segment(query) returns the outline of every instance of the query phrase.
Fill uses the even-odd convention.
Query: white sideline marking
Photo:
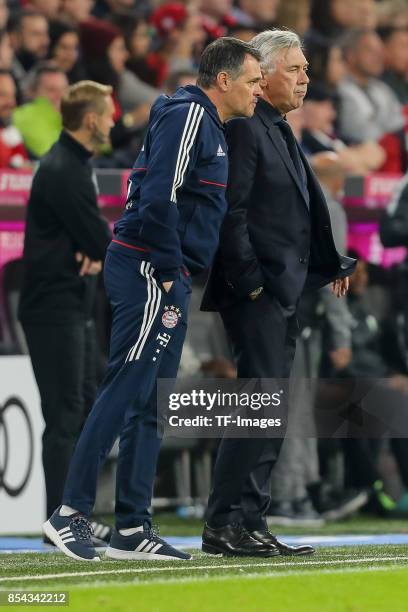
[[[267,563],[256,563],[224,565],[208,565],[191,566],[185,561],[182,566],[132,568],[76,572],[69,572],[52,574],[0,577],[0,582],[36,580],[43,580],[61,578],[93,576],[101,575],[120,574],[131,574],[160,572],[189,571],[206,571],[236,569],[267,567],[273,568],[275,562],[271,561]],[[304,566],[321,565],[339,565],[385,561],[408,561],[408,556],[377,557],[321,561],[307,561],[301,564]],[[299,566],[301,562],[283,562],[275,564],[275,568]]]
[[[90,582],[69,583],[69,588],[87,589],[92,588],[114,587],[119,588],[131,585],[135,586],[142,585],[148,585],[155,586],[163,584],[180,584],[196,582],[223,582],[235,579],[255,580],[261,578],[273,579],[282,577],[301,576],[313,576],[339,574],[381,572],[403,570],[407,568],[404,565],[390,565],[384,566],[373,566],[365,568],[356,568],[318,569],[299,571],[287,571],[271,573],[263,572],[254,572],[250,574],[238,574],[223,576],[205,576],[186,577],[151,580],[146,580],[138,578],[132,581],[122,582],[114,581],[110,580],[106,581],[101,580]]]

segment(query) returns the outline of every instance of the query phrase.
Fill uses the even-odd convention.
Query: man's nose
[[[306,71],[304,70],[302,70],[299,75],[300,77],[299,79],[300,83],[304,84],[308,84],[310,81],[310,80]]]
[[[261,83],[263,83],[263,81],[261,81],[257,83],[256,86],[254,93],[257,97],[258,96],[262,95],[262,88]]]

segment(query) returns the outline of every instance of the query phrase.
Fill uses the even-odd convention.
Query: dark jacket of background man
[[[70,459],[84,421],[96,395],[97,383],[96,365],[98,356],[92,312],[94,306],[97,275],[80,275],[81,264],[75,254],[80,253],[94,261],[103,261],[110,236],[109,227],[98,211],[96,184],[89,161],[92,154],[64,130],[58,141],[44,157],[34,177],[28,207],[23,261],[24,265],[24,279],[19,311],[30,354],[33,369],[40,393],[45,426],[43,437],[43,460],[47,497],[47,517],[60,502]]]
[[[96,276],[79,276],[80,265],[75,258],[75,252],[82,252],[93,260],[103,260],[111,236],[107,224],[100,214],[97,204],[96,184],[89,161],[92,154],[63,130],[59,140],[44,157],[34,178],[27,211],[24,257],[25,274],[19,314],[23,323],[63,323],[89,318],[96,284]]]

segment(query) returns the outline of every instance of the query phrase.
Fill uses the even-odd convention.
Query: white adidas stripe
[[[70,526],[67,526],[63,528],[58,531],[58,534],[61,535],[66,532],[70,530]]]
[[[150,331],[159,309],[161,301],[161,291],[157,285],[156,281],[153,276],[154,269],[152,268],[150,263],[146,262],[146,266],[143,272],[143,274],[147,280],[147,289],[148,295],[144,311],[144,316],[141,329],[136,344],[132,346],[125,361],[138,360],[145,344]]]
[[[183,156],[181,164],[181,174],[178,182],[175,188],[175,192],[182,184],[184,177],[184,175],[188,165],[190,157],[189,154],[195,139],[204,111],[204,108],[200,107],[197,120],[192,127],[190,137],[188,141],[186,141],[184,148]]]
[[[182,168],[186,152],[186,148],[191,139],[191,136],[201,107],[194,103],[192,103],[193,111],[191,115],[190,122],[188,116],[186,123],[187,131],[185,128],[183,135],[180,145],[176,167],[176,171],[173,184],[174,202],[178,201],[177,200],[176,195],[176,191],[182,182],[182,176],[181,178]]]
[[[183,149],[185,139],[189,128],[193,113],[194,113],[197,106],[193,101],[190,105],[189,110],[182,135],[179,147],[178,156],[176,162],[175,172],[173,182],[171,194],[171,198],[170,198],[172,202],[176,202],[176,195],[174,187],[177,182],[179,178],[179,164],[181,156]]]
[[[150,300],[147,320],[144,329],[141,333],[139,338],[139,342],[135,348],[132,358],[138,359],[134,355],[136,351],[140,346],[145,336],[148,329],[150,330],[150,326],[155,310],[156,301],[158,296],[155,288],[152,282],[152,275],[154,270],[149,262],[146,267],[145,275],[147,280],[148,292],[148,296],[150,293]]]
[[[201,121],[204,111],[204,107],[199,107],[199,112],[195,116],[188,136],[188,140],[185,141],[184,146],[183,155],[180,166],[181,169],[179,179],[176,184],[174,188],[175,198],[177,189],[181,186],[183,181],[185,172],[187,168],[189,160],[190,159],[189,154],[193,144]]]
[[[67,537],[61,538],[61,541],[64,543],[68,541],[76,540],[75,539],[75,538],[71,532]]]
[[[144,547],[145,545],[149,543],[149,540],[145,539],[138,545],[138,546],[135,550],[136,552],[140,552]]]
[[[139,334],[139,336],[136,341],[136,344],[131,347],[125,361],[126,363],[129,359],[131,354],[137,345],[138,341],[144,330],[146,323],[149,309],[150,299],[151,298],[150,294],[149,287],[147,287],[148,294],[146,303],[145,305],[143,318],[141,328]],[[145,276],[145,269],[148,262],[142,261],[140,268],[140,272],[142,276]]]
[[[139,359],[151,329],[160,307],[161,300],[162,294],[161,296],[161,291],[157,285],[156,281],[152,275],[152,271],[150,275],[150,280],[153,285],[153,292],[155,293],[156,299],[155,305],[153,307],[154,311],[147,326],[146,327],[145,332],[140,344],[136,355],[135,360]]]
[[[135,344],[129,352],[128,361],[133,361],[135,353],[144,335],[145,331],[150,319],[152,312],[152,308],[154,297],[151,284],[149,282],[149,272],[151,265],[149,262],[143,262],[144,265],[140,270],[142,274],[147,280],[147,298],[144,310],[142,325],[139,334],[138,338]]]
[[[94,524],[92,523],[93,530],[96,537],[103,538],[106,536],[109,530],[109,527],[101,524]]]
[[[176,190],[182,185],[184,174],[188,164],[190,150],[193,144],[204,112],[204,108],[197,104],[192,102],[190,106],[180,143],[173,182],[170,200],[175,203],[177,203]]]
[[[153,308],[153,303],[157,297],[153,292],[152,283],[149,282],[150,277],[149,272],[151,265],[149,262],[142,261],[140,268],[140,273],[146,278],[147,282],[147,299],[145,305],[143,318],[142,323],[138,337],[135,344],[131,347],[126,358],[125,362],[133,360],[135,353],[138,348],[139,344],[142,340],[147,326],[150,320],[152,314]]]
[[[158,543],[154,541],[150,541],[146,539],[144,539],[138,546],[135,550],[135,552],[149,553],[153,554],[163,546],[161,543]]]

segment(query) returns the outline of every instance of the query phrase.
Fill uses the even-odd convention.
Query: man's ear
[[[83,122],[83,125],[86,129],[93,130],[96,125],[96,113],[94,112],[89,112],[85,114]]]
[[[226,92],[229,88],[230,81],[230,77],[228,73],[224,71],[218,73],[216,78],[217,84],[221,91]]]

